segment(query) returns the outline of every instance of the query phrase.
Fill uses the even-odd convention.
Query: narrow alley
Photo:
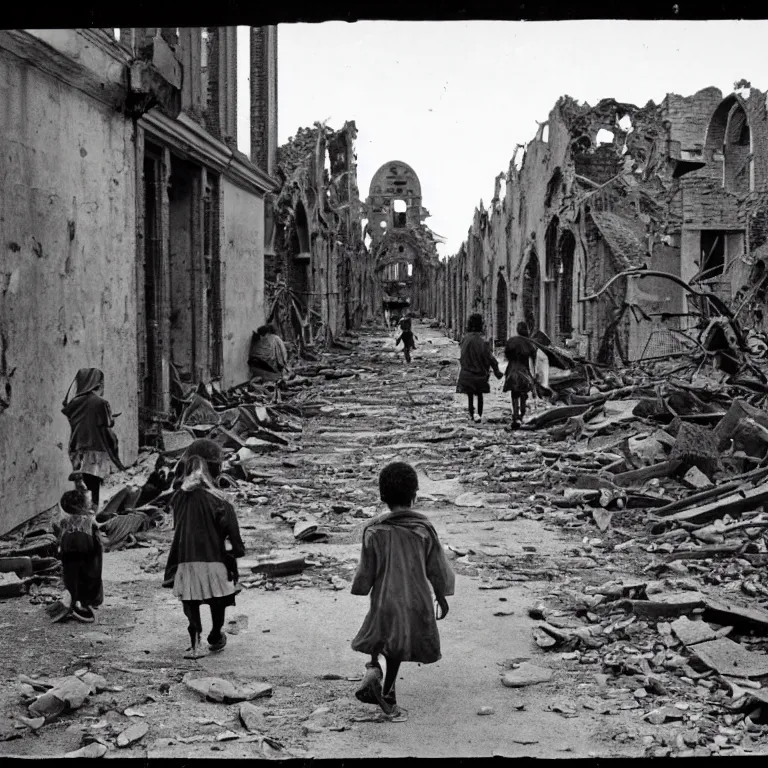
[[[93,625],[51,624],[42,606],[46,589],[32,589],[30,599],[6,601],[0,635],[5,674],[0,708],[20,718],[21,698],[70,675],[96,680],[96,690],[78,707],[45,724],[18,729],[5,717],[0,755],[61,755],[89,745],[121,746],[120,735],[137,726],[140,738],[117,752],[129,757],[241,756],[338,758],[351,756],[504,756],[571,757],[647,754],[665,729],[644,717],[650,709],[676,711],[670,742],[694,729],[718,731],[716,693],[689,678],[650,674],[647,661],[676,642],[647,616],[633,614],[610,599],[652,591],[635,553],[616,545],[643,527],[629,509],[602,535],[591,521],[550,507],[563,472],[546,470],[547,433],[507,430],[509,403],[498,387],[489,395],[483,423],[469,421],[463,397],[455,394],[458,345],[426,321],[413,324],[418,346],[410,366],[394,348],[395,334],[378,325],[342,342],[351,349],[325,353],[319,367],[349,375],[310,388],[289,400],[311,415],[281,451],[248,459],[248,478],[233,491],[247,552],[239,564],[243,590],[228,615],[230,641],[224,653],[185,660],[186,623],[178,600],[160,586],[172,531],[152,528],[104,556],[105,602]],[[405,664],[400,671],[399,695],[410,719],[389,723],[376,706],[361,704],[352,695],[366,659],[349,648],[367,608],[368,598],[353,597],[348,590],[359,555],[362,525],[379,510],[376,475],[385,462],[400,459],[413,463],[421,478],[418,505],[433,520],[457,575],[456,595],[441,628],[443,659],[434,665]],[[259,692],[250,705],[210,699],[187,686],[188,679],[215,678]],[[587,639],[581,651],[552,652],[538,627],[546,616],[549,627]],[[142,485],[156,456],[144,452],[137,468],[111,477],[107,497],[126,484]],[[252,574],[260,563],[304,558],[304,569],[287,576]],[[315,542],[296,540],[297,521],[317,525]],[[630,670],[633,658],[651,677],[644,688]],[[521,687],[507,687],[501,679],[518,674]],[[603,626],[599,649],[588,631]],[[557,465],[562,469],[574,456],[564,451]],[[603,588],[604,605],[594,598]]]

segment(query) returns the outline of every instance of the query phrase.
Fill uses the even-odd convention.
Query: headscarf
[[[208,468],[207,461],[199,455],[184,456],[179,462],[176,469],[176,478],[174,485],[178,492],[189,492],[200,488],[221,499],[226,499],[224,495],[216,486]]]
[[[216,488],[209,468],[209,463],[221,465],[223,461],[223,453],[221,447],[210,438],[200,438],[192,442],[187,448],[177,464],[174,473],[173,488],[178,491],[185,485],[188,478],[197,471],[199,465],[204,466],[205,475],[210,481],[209,485],[211,489]]]
[[[104,384],[104,374],[100,369],[92,368],[82,368],[78,370],[75,378],[68,389],[62,405],[66,408],[72,384],[76,384],[76,393],[72,400],[86,395],[99,389]]]

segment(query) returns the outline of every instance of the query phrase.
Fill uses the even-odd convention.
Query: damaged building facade
[[[331,341],[349,329],[358,328],[365,317],[370,317],[370,296],[372,277],[368,251],[364,245],[361,226],[362,206],[359,198],[355,149],[357,131],[354,121],[349,121],[338,132],[322,124],[300,130],[277,150],[277,175],[281,191],[268,197],[266,217],[266,243],[265,270],[267,318],[285,338],[303,347],[310,347],[319,342]]]
[[[202,381],[231,386],[248,378],[247,357],[251,331],[263,321],[264,195],[275,189],[276,135],[276,28],[251,29],[251,160],[236,149],[236,28],[185,28],[10,30],[0,32],[0,64],[4,106],[0,131],[3,177],[0,191],[2,264],[0,315],[1,366],[0,443],[3,500],[0,533],[54,505],[67,485],[69,427],[60,410],[64,394],[79,367],[99,367],[105,373],[107,399],[112,403],[123,462],[135,461],[139,447],[172,418],[181,390]]]
[[[278,150],[278,176],[282,186],[279,194],[268,197],[265,269],[267,317],[283,336],[304,347],[333,339],[367,321],[383,318],[385,308],[406,309],[418,315],[436,316],[441,295],[436,280],[439,264],[434,235],[423,222],[430,214],[422,205],[421,184],[412,168],[399,160],[386,163],[374,174],[366,202],[360,201],[355,150],[357,128],[352,120],[336,131],[322,124],[302,129]]]
[[[517,149],[507,172],[498,176],[490,209],[477,208],[465,244],[441,268],[441,317],[458,339],[471,312],[481,312],[493,339],[501,344],[522,320],[546,333],[555,344],[568,346],[581,355],[605,363],[636,361],[675,350],[675,339],[705,325],[712,303],[694,292],[710,293],[732,307],[739,320],[762,326],[768,210],[768,129],[765,94],[746,85],[725,98],[717,88],[707,88],[687,98],[669,93],[660,105],[650,102],[642,108],[607,99],[592,107],[562,96],[517,163]],[[666,274],[659,276],[612,277],[638,268]]]

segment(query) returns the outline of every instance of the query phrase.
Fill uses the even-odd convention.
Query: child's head
[[[469,316],[467,328],[468,332],[483,332],[483,319],[481,314],[476,313]]]
[[[221,448],[217,443],[207,438],[201,438],[194,441],[189,445],[184,454],[184,458],[189,458],[195,456],[199,457],[205,461],[210,475],[215,479],[220,473],[223,460],[223,453]]]
[[[522,321],[517,324],[517,334],[522,337],[529,337],[529,329],[527,323],[524,321]]]
[[[87,496],[82,490],[71,490],[64,493],[60,500],[60,506],[63,511],[68,514],[87,514],[91,511]]]
[[[379,476],[379,487],[381,500],[391,508],[397,506],[411,506],[415,500],[418,489],[418,478],[415,470],[409,464],[402,462],[393,462],[384,467]]]

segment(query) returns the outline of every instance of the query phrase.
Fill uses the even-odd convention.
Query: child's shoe
[[[359,688],[355,693],[356,698],[363,703],[378,704],[380,705],[383,700],[382,682],[383,676],[380,666],[374,665],[369,662],[366,666],[366,672]]]
[[[477,414],[473,414],[472,418],[475,423],[480,423],[482,418],[482,417]]]
[[[87,606],[81,604],[77,604],[72,609],[72,617],[84,623],[92,623],[96,620],[93,611]]]
[[[209,651],[212,653],[217,653],[221,651],[226,647],[227,641],[226,634],[222,632],[218,639],[212,638],[212,635],[209,635],[207,639],[208,643]]]

